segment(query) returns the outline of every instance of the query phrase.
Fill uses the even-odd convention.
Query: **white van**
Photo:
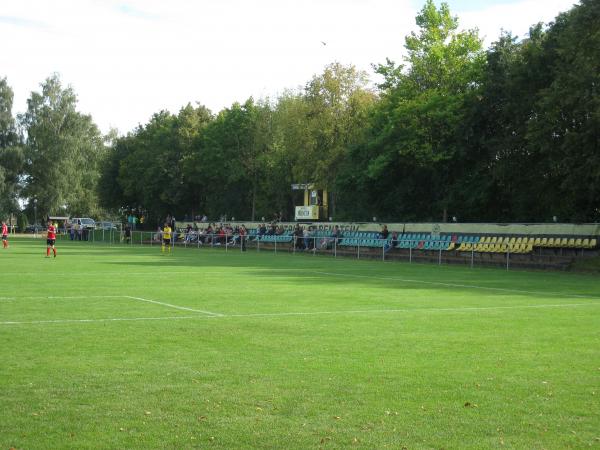
[[[75,228],[76,230],[81,229],[86,229],[91,230],[95,229],[96,225],[95,221],[93,219],[89,218],[71,218],[69,222],[70,222],[70,226]]]

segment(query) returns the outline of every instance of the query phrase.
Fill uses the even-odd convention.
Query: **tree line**
[[[427,1],[415,19],[419,29],[405,38],[406,56],[401,64],[388,60],[373,67],[378,83],[372,84],[367,73],[336,63],[330,64],[298,90],[289,90],[274,99],[249,99],[214,113],[201,104],[187,104],[176,115],[163,110],[124,136],[101,134],[90,116],[77,112],[77,98],[71,87],[63,88],[58,75],[50,76],[28,100],[26,113],[12,117],[12,92],[6,79],[0,79],[0,211],[3,215],[23,209],[30,219],[33,206],[42,214],[103,215],[133,210],[144,211],[149,223],[167,215],[201,215],[259,220],[280,211],[286,219],[293,219],[293,209],[302,199],[290,189],[292,183],[314,183],[330,192],[330,214],[337,220],[367,221],[374,216],[383,221],[442,221],[454,216],[460,221],[505,222],[545,222],[555,217],[564,222],[600,221],[600,1],[584,0],[546,26],[534,25],[524,40],[505,32],[486,50],[476,30],[461,31],[447,4]]]

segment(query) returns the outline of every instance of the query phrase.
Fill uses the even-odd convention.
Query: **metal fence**
[[[473,248],[468,251],[448,250],[448,242],[444,240],[428,240],[428,248],[417,248],[420,241],[414,240],[400,248],[391,239],[369,239],[367,246],[358,238],[350,245],[346,239],[327,236],[318,237],[310,236],[297,238],[289,235],[245,236],[233,235],[173,232],[169,243],[171,247],[193,248],[200,249],[204,248],[221,249],[226,252],[242,252],[247,251],[294,254],[301,254],[315,256],[341,257],[387,261],[403,261],[411,263],[458,264],[470,266],[488,266],[503,267],[508,270],[512,267],[546,267],[559,266],[572,260],[573,255],[564,255],[560,252],[546,253],[541,249],[525,252],[513,252],[510,245],[499,246],[492,251],[480,251]],[[128,233],[117,229],[108,230],[92,230],[81,236],[73,236],[68,233],[61,235],[62,239],[80,240],[95,244],[142,246],[162,246],[162,232],[132,231]]]

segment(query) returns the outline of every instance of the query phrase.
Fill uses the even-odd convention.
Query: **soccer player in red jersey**
[[[51,220],[48,220],[47,235],[47,252],[46,257],[50,257],[50,250],[51,248],[53,252],[53,256],[56,257],[57,253],[55,247],[56,233],[56,229],[52,223]]]
[[[1,233],[2,237],[3,248],[8,248],[8,228],[5,221],[2,221],[2,229]]]

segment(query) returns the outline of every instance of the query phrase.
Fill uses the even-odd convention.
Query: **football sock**
[[[50,254],[50,247],[47,247],[47,252],[46,256],[49,256]]]

